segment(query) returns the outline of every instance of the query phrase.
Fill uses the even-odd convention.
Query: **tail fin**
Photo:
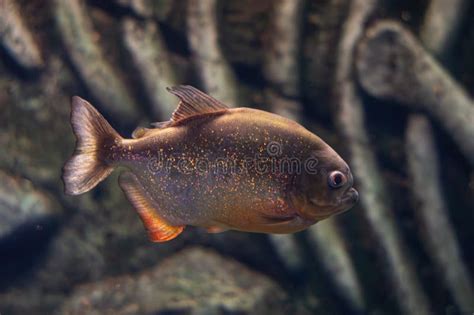
[[[71,120],[72,127],[77,140],[74,154],[66,163],[63,169],[63,180],[65,187],[65,193],[71,195],[77,195],[88,191],[93,188],[104,179],[112,172],[114,167],[108,164],[104,159],[104,144],[110,143],[113,144],[117,139],[121,139],[120,135],[116,132],[99,112],[88,102],[77,96],[72,97]]]

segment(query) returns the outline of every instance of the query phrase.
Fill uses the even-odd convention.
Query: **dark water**
[[[473,280],[474,268],[474,189],[473,156],[466,153],[473,144],[474,134],[461,140],[457,134],[474,123],[473,85],[474,81],[474,4],[468,1],[457,11],[455,2],[444,9],[429,10],[437,1],[382,1],[372,7],[365,1],[165,1],[47,1],[5,0],[0,5],[0,314],[418,314],[469,314],[474,312]],[[361,199],[353,209],[299,233],[279,237],[231,231],[212,235],[190,226],[177,239],[164,243],[149,243],[140,220],[117,185],[117,171],[89,193],[73,197],[64,195],[60,168],[73,151],[75,142],[69,122],[71,96],[80,95],[96,106],[121,134],[128,137],[136,126],[166,120],[176,103],[165,94],[164,85],[191,84],[235,105],[259,108],[289,116],[317,134],[340,153],[352,168]],[[391,58],[390,70],[381,80],[389,83],[396,74],[415,67],[420,57],[437,60],[391,86],[397,91],[390,97],[381,97],[365,84],[355,65],[363,56],[356,48],[374,25],[387,18],[403,26],[404,34],[412,34],[419,54],[403,53],[401,59]],[[436,50],[427,48],[433,43],[419,35],[437,27],[447,29],[447,43]],[[354,37],[351,54],[341,53],[341,41],[360,28],[360,35]],[[455,128],[447,127],[456,111],[469,118]],[[397,45],[396,35],[384,42],[374,56],[384,56],[383,50]],[[424,158],[414,159],[413,151],[432,141]],[[445,18],[430,26],[429,15],[446,10]],[[345,58],[349,61],[347,80],[339,81]],[[342,102],[349,99],[350,117],[344,120]],[[456,101],[447,105],[437,93],[438,89]],[[437,106],[453,108],[441,117],[433,108]],[[406,93],[397,89],[405,82],[414,82]],[[347,98],[347,85],[354,88],[356,98]],[[413,121],[414,115],[427,123],[428,129]],[[443,90],[445,82],[452,79],[456,87]],[[418,146],[409,146],[409,139],[421,139]],[[374,69],[364,74],[376,73],[377,59],[370,62]],[[433,90],[424,87],[434,75]],[[456,17],[452,23],[449,9]]]

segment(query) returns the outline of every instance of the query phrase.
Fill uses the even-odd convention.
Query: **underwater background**
[[[465,0],[259,0],[112,0],[108,1],[52,0],[44,1],[0,0],[0,314],[337,314],[472,314],[474,310],[474,69],[474,1]],[[169,119],[178,102],[164,87],[178,84],[191,84],[230,105],[259,108],[294,119],[329,143],[350,164],[361,199],[353,209],[293,235],[254,234],[231,231],[212,235],[191,226],[176,239],[162,244],[149,242],[142,224],[117,184],[117,171],[91,192],[76,197],[65,196],[60,178],[62,165],[73,152],[75,140],[69,122],[71,96],[78,95],[92,102],[122,135],[128,137],[136,126]]]

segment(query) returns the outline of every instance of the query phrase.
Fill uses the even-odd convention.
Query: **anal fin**
[[[137,212],[147,231],[150,241],[155,242],[165,242],[173,239],[179,235],[183,231],[185,226],[173,226],[168,223],[162,218],[160,217],[156,203],[148,196],[146,191],[133,173],[129,172],[123,172],[119,178],[119,184],[126,196]]]

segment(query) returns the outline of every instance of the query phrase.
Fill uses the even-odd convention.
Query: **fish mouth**
[[[322,203],[318,200],[314,198],[309,199],[310,203],[318,208],[318,216],[326,217],[332,215],[339,214],[348,210],[354,206],[358,202],[359,198],[359,194],[356,189],[351,187],[334,203],[328,204],[330,203]]]
[[[316,206],[325,208],[328,207],[338,207],[342,205],[351,204],[356,204],[359,198],[359,194],[358,191],[354,188],[350,188],[339,198],[338,198],[336,203],[321,203],[318,199],[314,198],[309,199],[310,203]]]
[[[339,202],[339,206],[336,207],[336,210],[334,214],[338,214],[346,211],[350,209],[357,203],[359,199],[359,195],[358,191],[354,188],[349,188],[340,199]]]
[[[358,192],[355,188],[351,188],[341,197],[340,202],[342,204],[349,204],[353,205],[358,202],[359,198],[359,194]]]

